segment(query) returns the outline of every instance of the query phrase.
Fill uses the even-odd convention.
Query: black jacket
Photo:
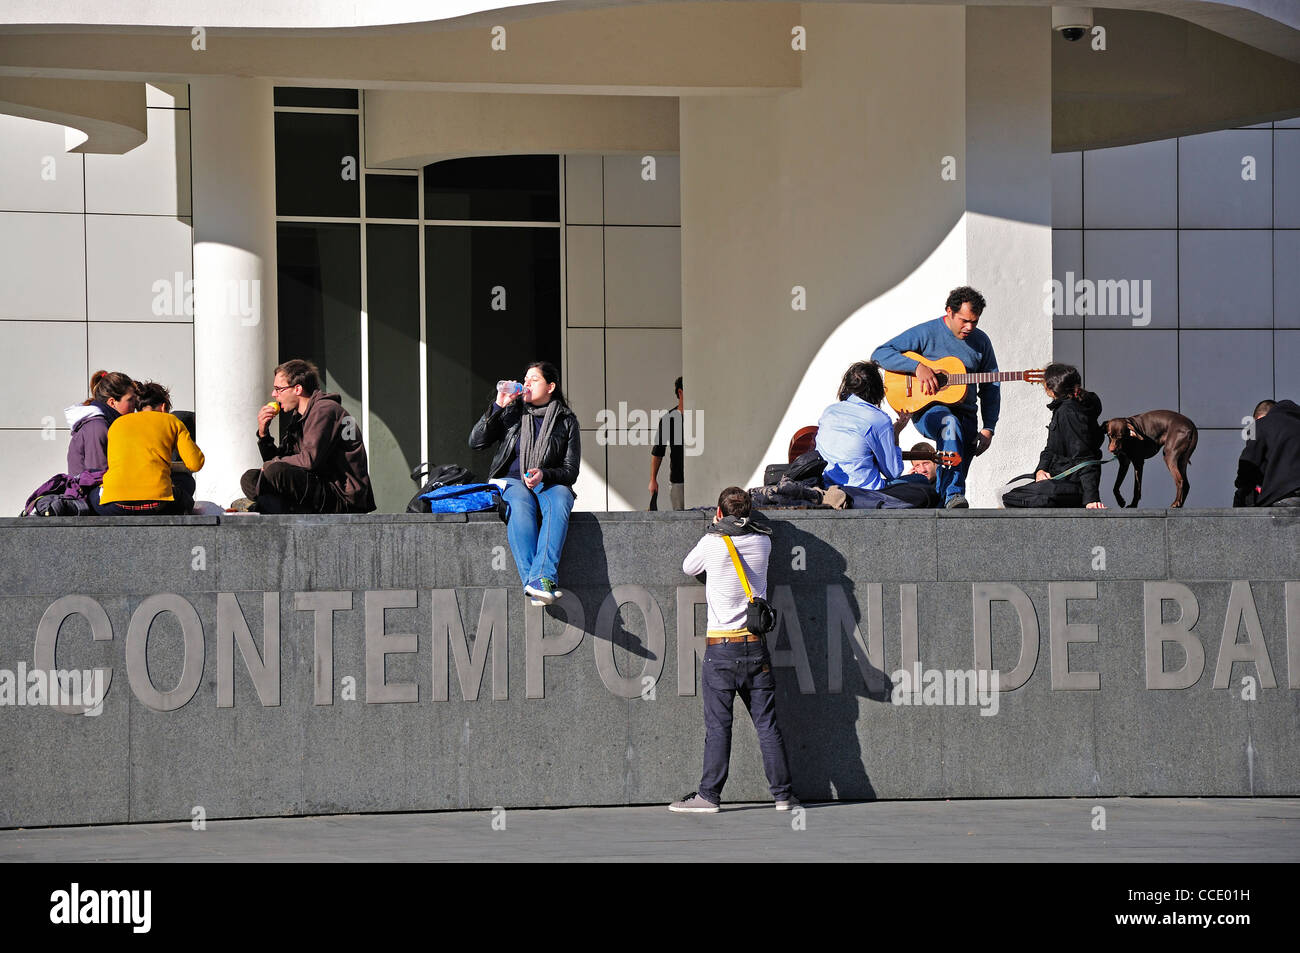
[[[1036,469],[1045,471],[1054,476],[1086,460],[1100,460],[1103,434],[1099,421],[1101,410],[1100,399],[1094,394],[1087,392],[1082,400],[1069,397],[1055,398],[1048,406],[1052,413],[1046,447],[1040,456]],[[1099,502],[1100,466],[1086,466],[1065,479],[1079,482],[1084,504]]]
[[[1289,400],[1281,400],[1256,424],[1255,440],[1248,440],[1239,460],[1234,506],[1268,506],[1300,490],[1300,406]],[[1255,486],[1261,486],[1260,492],[1256,495]]]
[[[469,438],[470,449],[482,450],[501,440],[501,445],[492,462],[488,478],[503,478],[508,471],[511,458],[517,452],[522,418],[524,414],[521,400],[515,400],[504,409],[493,403],[475,425]],[[542,478],[544,483],[573,486],[578,474],[581,457],[579,421],[570,409],[561,404],[542,461]]]

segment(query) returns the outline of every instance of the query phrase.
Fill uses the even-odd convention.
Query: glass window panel
[[[359,217],[358,117],[354,115],[275,113],[276,212],[281,216]]]
[[[372,175],[366,175],[366,214],[368,218],[414,219],[418,218],[418,178],[414,175]]]
[[[497,379],[520,379],[528,362],[548,360],[560,367],[564,386],[560,349],[560,278],[558,229],[455,226],[426,226],[426,337],[428,344],[429,435],[430,459],[434,464],[463,463],[482,479],[488,477],[493,450],[470,452],[465,444],[472,426],[492,401]],[[503,298],[497,288],[504,291],[504,310],[493,309]]]
[[[408,474],[420,462],[419,273],[419,233],[417,227],[398,225],[367,225],[367,302],[369,353],[369,442],[367,446],[371,479],[379,512],[402,512],[416,489]]]
[[[298,87],[275,87],[274,92],[274,106],[294,106],[320,108],[358,108],[358,92],[354,89]]]
[[[324,391],[340,394],[346,409],[359,416],[361,407],[360,296],[360,225],[350,224],[278,223],[277,228],[279,362],[298,357],[314,361],[322,373]]]
[[[558,156],[523,156],[479,157],[444,161],[427,166],[424,171],[425,217],[431,219],[559,222]]]

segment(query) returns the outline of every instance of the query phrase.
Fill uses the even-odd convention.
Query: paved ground
[[[208,821],[205,832],[177,823],[0,831],[0,862],[195,861],[698,861],[706,860],[987,862],[991,861],[1300,862],[1300,799],[1124,799],[913,801],[808,805],[802,816],[774,812],[770,805],[736,805],[718,815],[677,816],[660,807],[507,810],[504,831],[487,811]],[[1105,830],[1093,830],[1098,805],[1105,810]]]

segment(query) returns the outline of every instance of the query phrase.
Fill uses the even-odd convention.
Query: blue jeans
[[[520,480],[507,477],[502,496],[507,506],[507,537],[523,585],[545,578],[557,580],[558,565],[565,542],[570,513],[574,503],[574,494],[569,486],[541,484],[531,490]]]
[[[757,733],[767,778],[774,799],[783,800],[791,795],[791,779],[783,738],[777,723],[775,704],[775,683],[765,641],[711,644],[707,648],[701,675],[701,691],[706,731],[702,777],[697,794],[714,804],[721,804],[721,792],[729,773],[734,699],[738,694],[749,712]]]
[[[952,496],[965,493],[965,482],[976,444],[978,430],[976,416],[967,409],[940,404],[933,404],[911,422],[921,434],[934,442],[939,451],[954,451],[962,455],[962,463],[957,467],[938,466],[936,473],[936,491],[944,504]]]

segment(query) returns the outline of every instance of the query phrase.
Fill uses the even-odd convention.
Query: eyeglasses
[[[298,385],[283,385],[281,386],[273,386],[272,391],[277,394],[281,391],[291,388]]]

